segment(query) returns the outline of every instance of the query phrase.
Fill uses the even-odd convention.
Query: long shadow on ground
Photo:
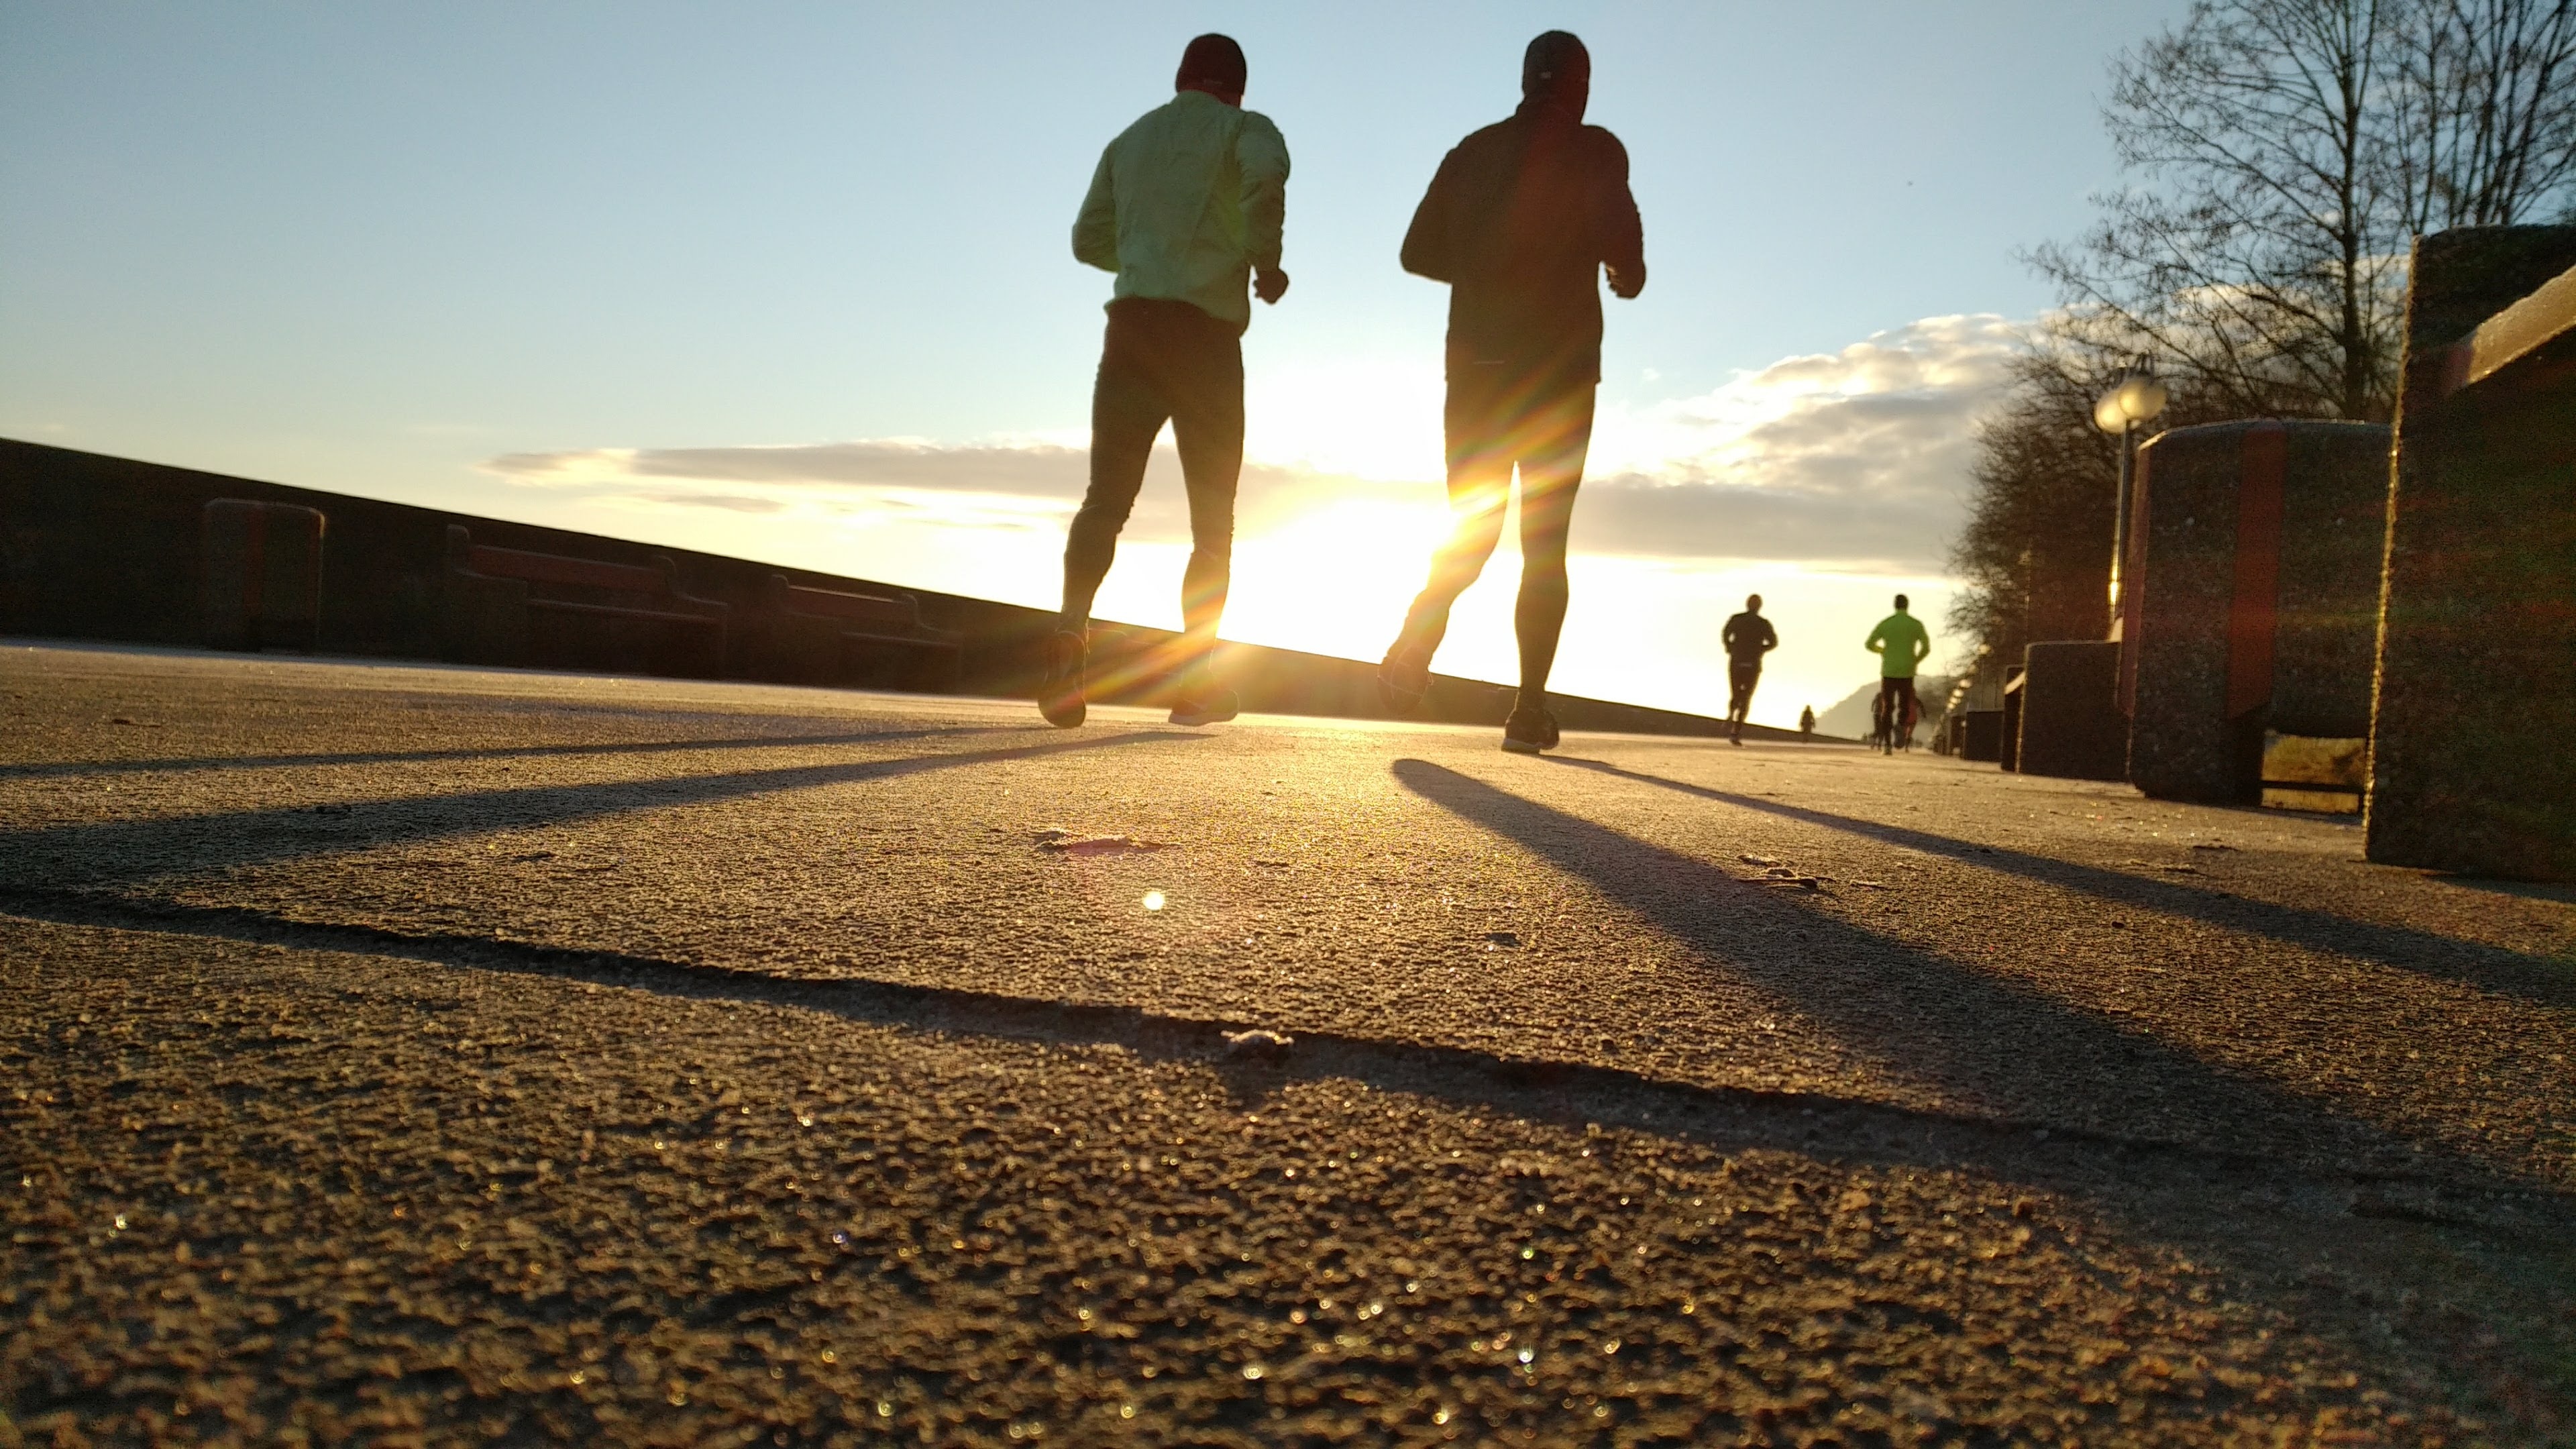
[[[1207,736],[1165,731],[1139,731],[998,749],[690,776],[478,791],[306,807],[289,807],[166,818],[69,824],[0,834],[0,882],[53,888],[134,883],[158,877],[207,874],[248,866],[454,836],[561,825],[635,811],[732,800],[771,793],[1150,743],[1187,743]]]
[[[2301,947],[2353,957],[2555,1007],[2576,1008],[2576,972],[2547,959],[2406,928],[2377,925],[2335,915],[2180,885],[1673,780],[1596,760],[1558,756],[1548,761],[1857,835],[2115,901]]]
[[[1035,732],[1044,725],[955,727],[895,731],[578,744],[512,746],[362,753],[317,753],[241,756],[210,756],[0,765],[0,779],[116,774],[238,770],[668,753],[701,750],[729,750],[894,743],[928,738]]]
[[[1883,1065],[1892,1077],[1933,1084],[1947,1099],[2008,1118],[2070,1121],[2102,1135],[2254,1150],[2282,1160],[2358,1164],[2364,1172],[2436,1169],[2472,1180],[2498,1173],[2529,1181],[2522,1163],[2474,1159],[2431,1136],[2350,1117],[2253,1075],[2215,1064],[2043,992],[1862,930],[1705,864],[1418,759],[1394,763],[1396,779],[1419,796],[1591,883],[1606,895],[1696,950],[1713,965],[1775,996],[1860,1057]]]

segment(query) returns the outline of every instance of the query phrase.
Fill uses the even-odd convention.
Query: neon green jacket
[[[1078,261],[1118,273],[1113,296],[1183,300],[1242,331],[1251,320],[1247,288],[1254,266],[1277,268],[1281,258],[1285,184],[1291,167],[1283,138],[1269,119],[1197,91],[1183,91],[1137,120],[1106,147],[1072,230],[1073,253]]]
[[[1889,616],[1878,624],[1864,645],[1868,650],[1882,655],[1882,676],[1886,678],[1913,678],[1923,658],[1927,657],[1931,649],[1927,629],[1908,612],[1900,611]]]

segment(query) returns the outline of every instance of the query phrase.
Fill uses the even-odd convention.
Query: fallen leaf
[[[1228,1056],[1240,1059],[1283,1060],[1294,1046],[1294,1038],[1285,1034],[1261,1029],[1249,1029],[1242,1032],[1222,1032]]]

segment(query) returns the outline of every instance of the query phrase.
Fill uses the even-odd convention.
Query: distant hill
[[[1852,739],[1865,739],[1870,732],[1873,700],[1879,691],[1879,681],[1872,680],[1820,715],[1817,722],[1817,733]],[[1954,681],[1952,676],[1918,675],[1915,689],[1926,716],[1946,699]],[[1918,729],[1918,740],[1924,737]]]

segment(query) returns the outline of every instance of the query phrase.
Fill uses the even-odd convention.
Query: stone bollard
[[[2127,778],[2149,796],[2217,803],[2253,803],[2262,797],[2266,735],[2358,739],[2366,734],[2390,432],[2374,423],[2256,421],[2179,428],[2151,440],[2139,454],[2121,621],[2121,706],[2128,719]]]
[[[317,647],[325,517],[319,511],[303,506],[219,497],[204,504],[201,515],[202,574],[201,611],[203,640],[211,647],[236,650],[283,648],[310,651]]]
[[[2413,260],[2377,656],[2365,853],[2376,862],[2527,879],[2576,881],[2576,563],[2576,226],[2457,230],[2419,239]]]
[[[2016,762],[2019,773],[2077,779],[2121,780],[2127,726],[2116,706],[2119,646],[2109,641],[2054,641],[2027,645],[2020,692],[2022,696]]]

